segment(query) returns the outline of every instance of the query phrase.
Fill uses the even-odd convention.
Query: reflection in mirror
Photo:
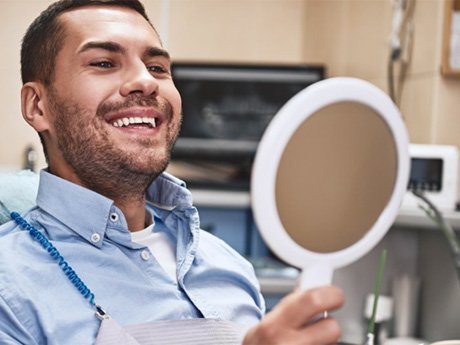
[[[281,157],[276,178],[276,202],[280,220],[291,238],[301,246],[310,251],[320,253],[327,253],[339,251],[352,245],[363,237],[372,227],[391,198],[395,184],[398,158],[393,136],[387,124],[373,109],[358,102],[338,102],[320,109],[302,123],[290,139]]]

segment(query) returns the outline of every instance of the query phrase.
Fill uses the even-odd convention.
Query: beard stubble
[[[61,98],[55,90],[50,90],[50,109],[54,113],[57,144],[65,161],[69,164],[84,186],[113,200],[122,198],[126,200],[143,198],[147,187],[165,170],[169,163],[172,149],[178,135],[180,124],[180,118],[176,124],[174,116],[180,116],[173,113],[173,109],[170,103],[165,100],[158,100],[158,97],[143,97],[139,95],[132,95],[123,102],[113,103],[104,103],[99,106],[95,115],[91,114],[80,105],[74,102]],[[167,127],[166,139],[165,143],[158,143],[154,138],[138,139],[139,152],[128,152],[110,137],[104,117],[106,113],[129,108],[135,106],[148,106],[153,107],[165,115],[164,123]]]

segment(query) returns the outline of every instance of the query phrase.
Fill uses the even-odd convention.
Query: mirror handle
[[[333,269],[332,267],[326,264],[313,264],[303,268],[300,277],[300,289],[305,290],[325,285],[329,285],[332,283]]]

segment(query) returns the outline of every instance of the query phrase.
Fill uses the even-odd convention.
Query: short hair
[[[52,4],[39,15],[32,23],[27,30],[22,40],[21,53],[21,76],[23,84],[32,81],[40,81],[46,86],[50,86],[54,76],[54,68],[57,55],[62,47],[65,36],[64,26],[57,20],[61,14],[74,9],[82,7],[102,5],[123,7],[132,9],[142,15],[151,26],[155,30],[147,15],[143,4],[138,0],[60,0]]]

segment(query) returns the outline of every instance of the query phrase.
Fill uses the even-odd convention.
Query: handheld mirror
[[[255,219],[262,236],[268,245],[281,259],[302,270],[300,285],[304,289],[330,284],[334,270],[351,263],[363,256],[381,240],[394,221],[407,185],[409,170],[408,140],[406,130],[397,107],[385,93],[368,82],[353,78],[330,78],[312,85],[297,94],[283,106],[269,124],[259,144],[254,163],[251,180],[251,198]]]

